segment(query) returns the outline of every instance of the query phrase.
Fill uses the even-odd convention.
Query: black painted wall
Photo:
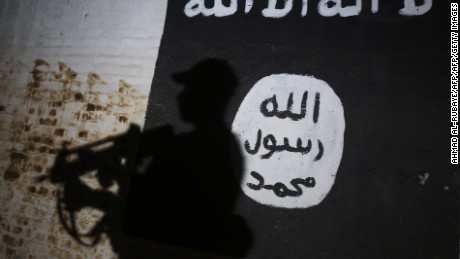
[[[242,7],[234,15],[223,17],[205,17],[201,15],[189,18],[184,13],[185,0],[169,1],[165,27],[153,82],[146,122],[146,131],[154,131],[158,126],[171,125],[175,132],[185,132],[192,129],[180,116],[176,97],[183,89],[183,85],[174,81],[173,74],[188,70],[201,61],[211,58],[223,59],[234,71],[238,84],[223,119],[229,128],[243,97],[259,79],[269,75],[282,73],[312,75],[329,83],[343,103],[346,125],[343,155],[334,186],[324,201],[318,205],[307,209],[284,209],[268,207],[255,202],[240,192],[235,202],[235,212],[245,220],[252,234],[248,258],[458,258],[459,252],[458,167],[450,165],[450,37],[449,2],[435,0],[429,13],[418,16],[401,16],[398,12],[403,6],[403,0],[381,1],[379,11],[371,14],[370,1],[364,1],[361,14],[350,17],[322,17],[316,10],[317,1],[309,1],[309,12],[304,18],[300,16],[301,1],[294,1],[293,11],[283,18],[276,19],[263,17],[260,13],[268,1],[256,1],[250,13],[245,14]],[[131,204],[149,203],[150,197],[142,196],[144,200],[130,199]],[[423,185],[420,178],[426,173],[430,175]],[[202,163],[207,163],[207,152],[202,152]],[[244,6],[244,1],[238,1],[239,6]],[[211,7],[213,1],[205,1]],[[131,233],[143,234],[129,229]],[[208,102],[204,96],[202,102]],[[163,224],[175,224],[167,221]]]

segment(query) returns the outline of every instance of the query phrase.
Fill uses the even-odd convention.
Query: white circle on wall
[[[232,125],[232,131],[237,138],[244,163],[241,187],[245,194],[259,203],[275,207],[290,208],[306,208],[319,204],[326,196],[332,188],[341,159],[343,150],[345,123],[343,107],[339,98],[326,82],[310,76],[283,74],[275,74],[263,78],[257,82],[245,97],[238,110]]]

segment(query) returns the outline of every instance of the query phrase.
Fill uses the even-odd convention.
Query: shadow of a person
[[[194,129],[188,133],[174,134],[171,126],[166,126],[144,132],[141,137],[138,158],[149,157],[147,170],[142,174],[137,174],[133,177],[127,202],[124,230],[127,234],[162,243],[195,249],[225,256],[241,257],[246,256],[252,241],[252,234],[245,220],[233,213],[236,198],[239,192],[242,164],[241,156],[234,136],[223,121],[223,114],[237,84],[237,79],[232,69],[226,62],[216,59],[207,59],[198,63],[188,71],[172,75],[175,81],[184,85],[184,89],[177,97],[181,117],[183,121],[193,124]]]

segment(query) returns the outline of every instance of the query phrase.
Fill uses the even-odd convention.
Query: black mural
[[[176,129],[187,130],[181,120],[181,113],[174,98],[182,89],[169,81],[171,73],[189,68],[204,56],[225,59],[238,73],[239,84],[223,118],[230,126],[243,100],[260,79],[277,74],[307,75],[326,82],[340,99],[343,106],[346,127],[343,154],[333,187],[321,203],[306,209],[291,209],[275,208],[258,203],[244,195],[238,198],[237,212],[244,216],[251,228],[255,242],[246,258],[457,258],[459,253],[459,200],[456,168],[450,166],[449,103],[449,49],[450,3],[441,0],[349,1],[302,0],[254,1],[245,0],[229,1],[180,0],[169,1],[166,21],[150,97],[150,109],[145,124],[152,128],[171,123]],[[240,141],[242,155],[268,157],[260,163],[275,163],[279,155],[292,152],[303,158],[310,156],[318,158],[317,165],[326,161],[329,143],[312,136],[285,134],[280,129],[256,128],[246,125],[254,135]],[[285,200],[304,197],[321,186],[323,174],[315,175],[315,186],[305,178],[311,174],[307,170],[304,177],[289,177],[289,172],[279,171],[280,180],[271,182],[262,168],[251,167],[244,186],[259,195]],[[303,114],[303,92],[294,92],[291,103],[288,98],[293,89],[286,89],[286,99],[267,90],[260,103],[254,103],[254,112],[266,112],[268,119],[277,119],[281,128]],[[320,128],[329,108],[326,93],[309,90],[305,116],[310,125]],[[429,179],[422,186],[418,176],[429,172]],[[301,124],[306,120],[302,119],[294,123]],[[304,192],[300,195],[295,186]]]
[[[110,159],[99,159],[98,163],[121,160],[116,153],[135,154],[133,179],[124,181],[124,173],[98,175],[103,184],[108,178],[118,182],[125,195],[121,197],[86,189],[76,176],[67,176],[59,167],[77,173],[94,163],[88,162],[102,154],[90,147],[74,150],[83,159],[74,161],[58,160],[52,178],[65,188],[60,192],[58,209],[63,211],[62,220],[73,237],[90,246],[101,233],[108,233],[115,250],[125,258],[180,258],[169,253],[140,249],[137,256],[131,256],[125,237],[135,237],[153,244],[169,244],[176,248],[188,248],[226,256],[253,258],[459,258],[459,192],[458,167],[450,165],[449,98],[449,1],[322,1],[224,1],[178,0],[168,2],[166,21],[151,91],[144,132],[136,137],[134,152],[118,149]],[[229,128],[244,97],[261,78],[281,73],[310,76],[326,81],[340,98],[344,108],[346,125],[343,154],[333,187],[321,203],[306,209],[275,208],[261,204],[240,193],[241,154]],[[325,162],[329,142],[288,135],[275,139],[272,131],[254,129],[254,139],[242,139],[241,150],[255,156],[264,156],[271,163],[279,152],[315,155],[316,161]],[[284,123],[312,114],[308,120],[320,126],[328,107],[326,96],[312,91],[303,93],[303,99],[312,98],[313,110],[306,111],[305,101],[294,103],[294,96],[287,90],[287,100],[280,101],[271,92],[263,103],[254,103],[255,110]],[[321,176],[270,181],[255,167],[244,186],[259,194],[287,200],[308,195],[307,190],[317,190],[321,183]],[[86,233],[79,233],[73,218],[76,210],[86,206],[94,206],[106,212],[102,224]],[[128,136],[110,140],[118,147],[126,145]],[[123,221],[118,215],[125,202],[127,214]],[[89,200],[92,195],[106,201],[99,205]],[[105,172],[125,172],[114,167],[103,167]],[[128,168],[119,162],[114,162],[122,168]]]

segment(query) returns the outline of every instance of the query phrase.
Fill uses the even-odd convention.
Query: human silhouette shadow
[[[194,129],[188,133],[174,134],[172,126],[165,126],[148,131],[141,136],[138,158],[148,163],[147,168],[143,174],[137,174],[133,177],[127,203],[124,232],[131,235],[168,244],[195,249],[225,256],[242,257],[248,253],[252,239],[251,232],[244,219],[233,213],[241,179],[242,161],[235,137],[223,121],[224,112],[237,84],[237,79],[232,69],[226,62],[216,59],[209,59],[199,62],[188,71],[172,75],[174,81],[183,85],[183,89],[177,97],[181,119],[193,125]]]
[[[173,75],[173,80],[183,85],[183,90],[177,97],[182,120],[193,125],[194,129],[188,133],[175,134],[172,126],[164,126],[141,132],[140,127],[134,124],[124,133],[74,148],[62,148],[49,175],[39,177],[40,182],[47,179],[57,185],[57,209],[60,222],[71,237],[83,246],[96,246],[104,235],[109,239],[114,251],[121,258],[221,258],[246,256],[252,243],[252,232],[243,218],[233,213],[236,199],[240,191],[239,187],[242,167],[242,159],[234,136],[223,121],[223,114],[237,84],[237,79],[231,67],[225,61],[214,59],[200,61],[188,71]],[[90,227],[83,231],[78,223],[78,212],[86,208],[99,210],[103,215]]]

